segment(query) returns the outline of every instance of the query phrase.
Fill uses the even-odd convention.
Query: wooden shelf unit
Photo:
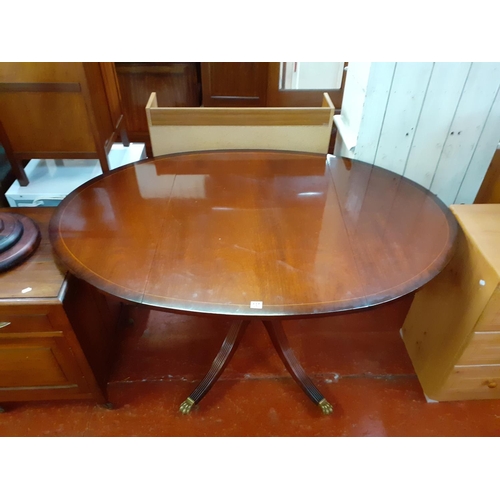
[[[449,264],[438,276],[417,292],[402,329],[402,336],[426,397],[435,401],[500,398],[500,204],[483,204],[479,205],[454,205],[450,207],[457,218],[460,226],[455,253]]]
[[[322,106],[313,108],[227,107],[202,107],[196,108],[158,107],[157,94],[153,91],[146,106],[146,110],[153,155],[157,156],[173,153],[196,151],[236,149],[248,149],[279,150],[309,152],[327,154],[329,147],[335,109],[327,93],[323,94]]]

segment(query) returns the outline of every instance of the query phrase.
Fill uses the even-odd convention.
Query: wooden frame
[[[191,108],[175,107],[163,108],[158,106],[156,94],[153,91],[146,106],[146,112],[153,153],[154,156],[178,152],[223,149],[272,149],[321,153],[327,154],[330,140],[335,108],[328,94],[324,92],[322,107],[284,108],[271,108],[267,107],[257,108]]]

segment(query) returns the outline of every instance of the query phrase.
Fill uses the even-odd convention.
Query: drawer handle
[[[488,387],[489,388],[491,388],[492,389],[497,387],[497,382],[493,381],[488,381],[486,382]]]
[[[3,328],[8,326],[12,323],[10,322],[0,322],[0,328]]]

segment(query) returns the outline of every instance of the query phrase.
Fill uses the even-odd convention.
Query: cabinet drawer
[[[478,331],[500,331],[500,290],[498,287],[491,297],[488,303],[482,313],[476,325],[475,330]]]
[[[39,344],[32,344],[8,346],[0,345],[0,388],[35,387],[60,386],[73,385],[67,374],[64,372],[58,359],[59,355],[56,345],[51,343]]]
[[[496,331],[497,332],[475,332],[469,344],[464,351],[456,365],[493,365],[497,364],[500,365],[500,332]]]
[[[54,330],[54,328],[50,322],[47,314],[8,314],[0,313],[0,335],[16,333],[37,332],[50,332]]]
[[[443,392],[447,394],[445,399],[457,399],[466,398],[475,399],[500,398],[500,365],[466,366],[462,366],[456,365],[443,387]]]

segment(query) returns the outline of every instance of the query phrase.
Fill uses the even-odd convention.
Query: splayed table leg
[[[290,346],[287,338],[282,326],[281,321],[276,320],[270,321],[263,321],[265,327],[271,339],[274,346],[285,366],[295,380],[313,402],[317,404],[325,415],[333,412],[333,407],[324,397],[311,380],[299,362]]]
[[[196,388],[184,402],[180,406],[179,411],[184,414],[188,414],[194,405],[198,403],[208,392],[223,372],[237,348],[240,340],[250,321],[247,320],[236,321],[232,324],[219,352],[215,358],[209,371]]]

